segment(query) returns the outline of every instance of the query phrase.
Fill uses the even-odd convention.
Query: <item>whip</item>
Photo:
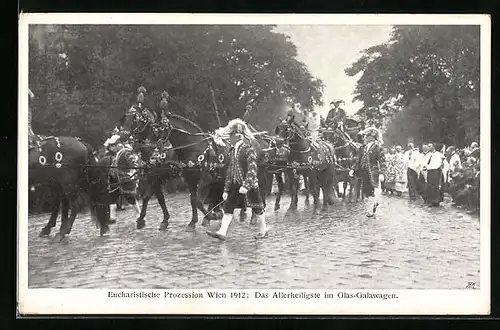
[[[203,219],[208,215],[215,209],[225,202],[225,200],[222,201],[216,205],[209,211],[207,212],[203,218]]]

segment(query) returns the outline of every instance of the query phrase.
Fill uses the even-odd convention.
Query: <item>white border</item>
[[[402,14],[393,15],[351,14],[345,15],[317,14],[259,14],[125,14],[121,13],[83,14],[42,14],[24,13],[20,15],[19,66],[19,90],[18,183],[18,292],[19,312],[29,314],[90,314],[94,313],[139,314],[365,314],[374,315],[381,314],[450,315],[471,314],[484,315],[490,313],[490,150],[491,40],[491,23],[489,15],[440,15]],[[481,25],[481,183],[481,251],[480,290],[342,290],[346,292],[396,293],[400,299],[387,300],[373,299],[342,299],[338,298],[322,299],[219,299],[214,302],[210,299],[129,299],[107,298],[108,290],[58,289],[28,289],[28,218],[27,195],[28,187],[27,148],[28,30],[28,24],[247,24],[282,24],[305,25],[314,24],[343,25]],[[206,297],[207,290],[136,290],[164,294],[164,292],[204,292]],[[281,292],[316,292],[323,295],[325,290],[281,290]],[[256,290],[239,290],[253,298]],[[279,290],[258,290],[271,294]],[[110,290],[114,292],[130,292],[134,290]],[[234,292],[238,290],[216,290],[220,292]],[[335,295],[340,291],[327,290]]]

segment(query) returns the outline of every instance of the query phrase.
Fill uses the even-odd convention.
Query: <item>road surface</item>
[[[270,205],[266,213],[271,230],[268,239],[255,240],[256,226],[249,225],[250,215],[246,222],[232,221],[227,242],[221,242],[209,237],[200,225],[194,233],[184,231],[192,215],[187,194],[167,195],[167,204],[171,213],[171,223],[167,232],[158,231],[162,212],[155,200],[150,202],[144,230],[135,230],[135,214],[132,207],[118,213],[118,222],[111,226],[110,236],[102,237],[87,215],[80,215],[76,220],[71,234],[62,242],[55,242],[51,239],[59,229],[59,222],[49,238],[39,238],[38,234],[48,219],[48,214],[29,217],[29,288],[183,289],[235,289],[461,289],[473,281],[479,287],[480,268],[479,217],[454,208],[447,203],[440,208],[429,208],[418,202],[409,202],[406,197],[383,196],[375,218],[367,218],[365,202],[347,203],[338,200],[328,213],[313,216],[311,208],[304,208],[304,198],[300,196],[299,211],[294,215],[285,216],[289,198],[283,197],[281,210],[274,212]],[[220,222],[212,221],[212,228],[217,229]]]

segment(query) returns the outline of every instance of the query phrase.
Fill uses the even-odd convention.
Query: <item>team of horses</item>
[[[230,158],[231,144],[212,132],[205,132],[195,123],[179,115],[167,112],[161,118],[153,111],[136,105],[129,108],[120,121],[122,141],[130,141],[133,150],[126,150],[111,156],[100,150],[93,150],[91,146],[75,137],[46,137],[37,142],[37,146],[29,151],[29,183],[50,185],[52,211],[47,225],[42,229],[40,236],[47,236],[55,225],[61,207],[61,227],[56,237],[61,240],[70,233],[75,219],[84,204],[83,195],[90,206],[91,214],[103,235],[109,231],[110,217],[109,205],[115,203],[120,195],[124,195],[129,203],[135,206],[138,213],[136,228],[141,229],[145,226],[148,203],[151,197],[155,195],[164,215],[158,229],[164,230],[168,229],[170,217],[162,187],[173,178],[182,176],[188,187],[192,212],[192,216],[186,230],[194,231],[199,218],[198,210],[203,214],[202,226],[208,225],[209,221],[221,218],[225,172]],[[306,204],[311,193],[314,203],[314,214],[326,209],[334,203],[335,191],[339,197],[338,183],[344,181],[343,199],[346,197],[346,185],[350,183],[349,201],[354,188],[357,201],[359,194],[359,186],[353,171],[360,146],[339,128],[322,129],[321,138],[313,140],[293,121],[282,120],[277,124],[274,134],[253,130],[256,138],[253,147],[257,154],[259,187],[264,202],[271,193],[274,177],[278,185],[274,209],[278,211],[283,190],[283,172],[290,183],[291,200],[289,211],[297,211],[300,175],[306,183]],[[320,208],[320,190],[323,195],[323,204]],[[138,206],[139,195],[142,200],[142,207]],[[250,223],[256,223],[254,214]],[[246,213],[242,210],[242,219]]]

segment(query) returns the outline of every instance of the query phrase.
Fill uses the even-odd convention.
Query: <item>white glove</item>
[[[245,194],[249,191],[247,189],[242,186],[241,188],[240,186],[239,193],[241,194]]]
[[[228,193],[226,192],[225,191],[222,195],[223,200],[227,200],[228,196]]]

